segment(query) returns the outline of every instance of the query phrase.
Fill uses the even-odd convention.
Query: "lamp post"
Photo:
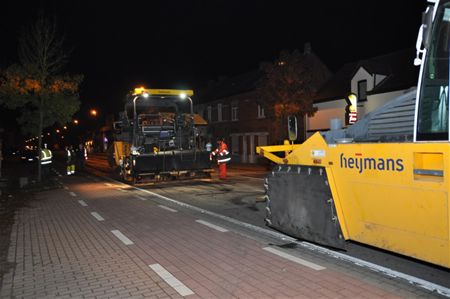
[[[182,93],[179,95],[181,99],[185,99],[187,98],[189,100],[190,104],[190,114],[193,114],[193,102],[191,98],[184,93]]]
[[[137,124],[137,119],[136,104],[136,100],[142,95],[144,98],[148,98],[149,96],[149,94],[147,93],[142,93],[141,95],[137,95],[133,98],[133,134],[136,134],[137,132],[138,125]],[[134,135],[133,140],[133,146],[135,146],[136,137]]]

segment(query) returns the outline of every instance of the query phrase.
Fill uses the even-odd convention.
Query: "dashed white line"
[[[120,240],[126,245],[130,245],[134,244],[133,242],[122,233],[118,230],[112,230],[111,232]]]
[[[203,220],[196,220],[196,222],[197,222],[204,225],[214,229],[221,232],[228,232],[228,230],[219,226],[216,225]]]
[[[177,212],[177,210],[173,209],[163,205],[159,205],[157,206],[168,211],[173,212]]]
[[[103,184],[109,187],[112,187],[114,185],[110,183],[105,183]]]
[[[157,274],[168,284],[177,291],[180,295],[184,297],[185,296],[192,295],[195,293],[194,292],[181,282],[163,267],[159,264],[153,264],[148,266]]]
[[[316,264],[305,260],[286,253],[284,252],[271,247],[266,247],[262,249],[281,257],[282,257],[291,261],[302,265],[310,268],[317,271],[327,269],[324,267]]]
[[[78,200],[79,204],[84,207],[87,207],[88,206],[86,202],[83,200]]]
[[[66,190],[68,190],[70,189],[66,186],[62,187]]]
[[[78,196],[73,192],[69,192],[70,195],[74,197]]]
[[[128,192],[127,190],[120,188],[115,189],[117,190],[125,193]]]
[[[135,195],[135,198],[139,199],[144,201],[148,199],[147,198],[139,196],[140,195]]]
[[[215,217],[256,232],[269,236],[274,237],[285,242],[292,242],[313,252],[318,252],[332,257],[339,260],[343,260],[378,273],[381,273],[389,277],[396,277],[424,289],[436,292],[447,297],[450,297],[450,288],[440,285],[397,271],[344,254],[319,246],[303,241],[299,241],[293,238],[278,232],[263,228],[226,216],[197,207],[159,194],[151,191],[133,186],[134,189],[151,195],[167,201],[174,204]],[[103,179],[116,182],[128,187],[131,187],[105,176],[102,176]]]
[[[100,215],[96,212],[91,212],[91,215],[99,221],[104,221],[105,219]]]

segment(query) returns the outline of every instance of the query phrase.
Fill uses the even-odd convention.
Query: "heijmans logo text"
[[[366,170],[391,171],[401,172],[404,170],[403,159],[382,158],[364,157],[345,157],[343,152],[340,156],[340,167],[342,168],[357,169],[359,173],[361,173]],[[356,156],[361,155],[360,153]]]

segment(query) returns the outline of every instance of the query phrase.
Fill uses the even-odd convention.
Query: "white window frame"
[[[222,112],[222,104],[220,103],[218,104],[217,104],[218,120],[218,122],[221,122],[222,120],[222,115],[223,117]]]
[[[207,113],[208,121],[211,122],[212,118],[212,108],[213,107],[209,106],[207,108]]]
[[[232,106],[231,109],[231,121],[238,121],[238,106]]]
[[[265,118],[265,111],[263,106],[259,104],[257,105],[258,113],[257,117],[260,118]]]

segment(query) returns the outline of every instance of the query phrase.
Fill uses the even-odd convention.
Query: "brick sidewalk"
[[[184,296],[191,298],[382,298],[413,297],[431,295],[421,291],[387,288],[383,288],[383,277],[373,283],[354,277],[336,267],[328,267],[325,262],[312,261],[305,266],[273,254],[270,250],[283,251],[279,248],[242,236],[228,227],[208,227],[190,212],[161,205],[150,197],[103,182],[88,182],[86,178],[71,177],[64,178],[67,188],[37,194],[37,199],[17,213],[11,237],[8,260],[17,264],[13,270],[5,275],[0,293],[0,298],[55,298],[180,298]]]

